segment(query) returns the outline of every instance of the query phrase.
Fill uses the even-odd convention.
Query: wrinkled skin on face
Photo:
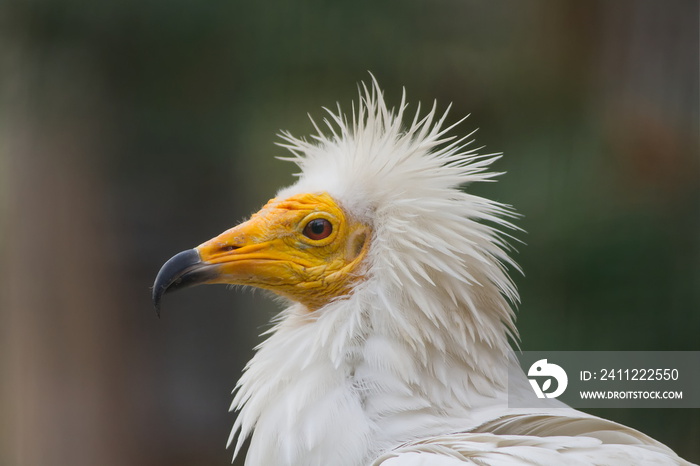
[[[166,284],[159,284],[160,275],[154,288],[160,295],[184,280],[188,285],[203,283],[216,283],[248,285],[266,289],[303,304],[312,312],[333,299],[349,294],[354,283],[362,277],[362,269],[359,265],[366,254],[370,235],[369,227],[347,216],[327,193],[305,193],[285,199],[272,199],[247,221],[194,248],[201,262],[191,263],[181,273],[170,271]],[[189,252],[190,258],[197,256],[194,252]]]

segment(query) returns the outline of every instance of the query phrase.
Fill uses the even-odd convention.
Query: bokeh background
[[[306,113],[322,116],[321,106],[349,108],[360,82],[374,73],[395,106],[405,85],[411,103],[453,105],[450,122],[470,113],[459,134],[478,128],[477,141],[489,151],[505,153],[495,169],[506,172],[497,183],[472,187],[475,192],[515,206],[524,230],[516,257],[527,274],[514,276],[523,296],[518,320],[524,350],[700,350],[700,173],[698,91],[698,1],[688,0],[588,1],[570,0],[308,1],[163,0],[7,0],[0,9],[0,465],[229,465],[231,452],[223,448],[235,415],[227,412],[230,391],[277,306],[261,294],[234,292],[223,287],[200,287],[166,297],[164,316],[158,320],[150,304],[149,288],[161,264],[176,252],[196,245],[240,221],[293,179],[294,166],[273,158],[286,152],[273,144],[280,128],[301,136],[313,130]],[[612,409],[595,412],[645,431],[694,462],[700,462],[700,410]]]

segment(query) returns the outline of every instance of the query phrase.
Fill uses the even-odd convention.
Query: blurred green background
[[[700,350],[700,172],[698,92],[698,2],[690,0],[553,1],[509,0],[235,2],[182,0],[7,0],[0,4],[0,386],[0,465],[229,465],[231,452],[223,448],[235,415],[227,412],[231,390],[276,305],[260,294],[234,292],[222,287],[201,287],[167,297],[160,321],[151,307],[149,287],[162,263],[175,253],[198,244],[240,221],[293,179],[294,166],[273,158],[286,152],[272,144],[281,128],[300,136],[313,131],[306,112],[320,117],[322,106],[349,108],[360,82],[374,73],[395,106],[405,85],[411,103],[453,105],[450,122],[472,113],[458,131],[462,134],[478,127],[477,142],[505,155],[494,168],[507,172],[495,183],[473,187],[474,192],[513,205],[523,216],[517,223],[526,230],[516,256],[526,275],[514,277],[522,293],[518,322],[524,350]],[[663,441],[689,460],[700,462],[700,410],[612,409],[595,413],[631,425]]]

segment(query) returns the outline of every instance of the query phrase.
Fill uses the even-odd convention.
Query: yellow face
[[[202,244],[195,248],[203,264],[215,266],[216,273],[207,277],[206,283],[220,283],[249,285],[270,290],[307,306],[310,311],[316,310],[334,298],[347,294],[354,283],[361,278],[361,270],[358,266],[365,255],[370,235],[369,227],[346,216],[332,198],[326,193],[296,195],[284,200],[272,199],[247,221]]]

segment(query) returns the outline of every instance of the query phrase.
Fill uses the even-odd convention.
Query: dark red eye
[[[332,232],[332,224],[328,220],[321,218],[316,219],[312,220],[304,227],[303,234],[309,238],[313,240],[320,240],[328,237]]]

